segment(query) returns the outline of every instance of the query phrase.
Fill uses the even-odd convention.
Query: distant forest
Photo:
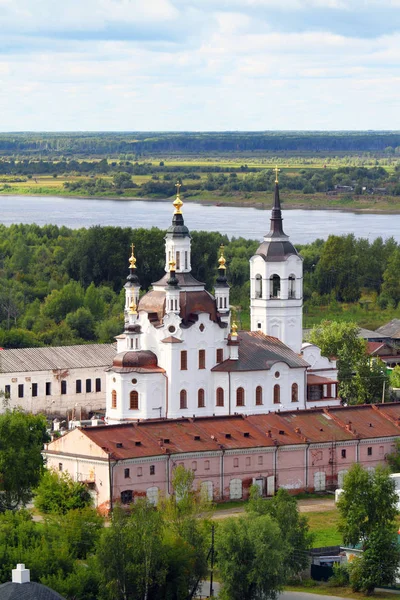
[[[149,155],[219,153],[283,152],[340,153],[367,152],[378,153],[383,152],[388,148],[400,148],[400,132],[270,132],[209,132],[205,133],[187,132],[150,132],[38,133],[0,133],[0,154],[7,155],[13,154],[34,155],[56,155],[105,156],[130,153],[137,157]]]

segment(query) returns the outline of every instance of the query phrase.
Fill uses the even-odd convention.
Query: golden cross
[[[278,178],[278,174],[280,171],[280,170],[276,165],[275,170],[276,177],[275,182],[276,183],[280,182],[279,181]]]
[[[175,186],[177,189],[177,193],[179,196],[180,190],[180,188],[182,184],[178,181],[175,185]]]
[[[134,254],[134,250],[135,246],[132,242],[131,246],[131,250],[133,256]]]

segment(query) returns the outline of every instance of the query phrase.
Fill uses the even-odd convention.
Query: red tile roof
[[[366,349],[368,354],[373,354],[379,349],[386,345],[385,344],[381,342],[367,342],[367,346]]]
[[[307,374],[307,385],[320,385],[337,383],[337,380],[332,379],[325,377],[315,375],[311,374]]]

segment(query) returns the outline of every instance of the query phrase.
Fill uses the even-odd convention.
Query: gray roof
[[[45,586],[36,582],[20,583],[8,582],[0,585],[0,600],[65,600],[65,598],[56,592]]]
[[[10,349],[4,349],[0,351],[0,373],[7,373],[37,371],[80,368],[103,367],[111,366],[116,353],[116,344],[88,344],[86,345],[81,345],[54,347]]]
[[[276,241],[272,239],[271,241],[263,241],[260,245],[256,251],[256,254],[262,256],[266,262],[277,262],[286,261],[288,257],[294,255],[299,256],[297,251],[289,240],[284,241],[280,240]]]
[[[377,332],[379,331],[373,331],[368,329],[362,328],[360,328],[359,331],[358,337],[372,341],[375,340],[379,341],[380,340],[388,336],[386,336],[381,333]]]
[[[239,356],[238,360],[226,360],[214,367],[211,371],[220,371],[224,372],[233,371],[244,371],[267,370],[271,368],[276,362],[281,362],[285,363],[291,368],[305,368],[309,366],[307,362],[277,338],[258,332],[238,331],[239,352]]]
[[[382,326],[377,329],[376,332],[384,336],[390,337],[391,338],[400,339],[400,319],[394,319]]]

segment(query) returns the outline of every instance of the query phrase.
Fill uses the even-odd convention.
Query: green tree
[[[11,510],[27,503],[30,499],[32,494],[32,488],[36,487],[40,479],[43,469],[43,459],[41,453],[44,443],[50,440],[46,430],[47,424],[44,416],[28,414],[19,410],[7,411],[0,415],[0,511]]]
[[[84,307],[80,307],[77,311],[68,314],[66,318],[66,323],[71,329],[75,336],[81,338],[85,340],[93,340],[95,336],[95,321],[93,316],[89,309]]]
[[[86,290],[84,298],[84,307],[89,310],[91,314],[95,319],[100,320],[103,318],[105,311],[106,305],[102,291],[95,287],[93,281]]]
[[[346,475],[344,481],[343,492],[338,503],[338,507],[340,514],[340,530],[343,536],[344,543],[353,546],[360,545],[363,552],[362,557],[356,561],[350,570],[350,581],[354,589],[370,594],[377,585],[389,585],[394,581],[397,571],[400,558],[400,550],[397,544],[396,535],[397,495],[394,482],[389,476],[388,471],[378,466],[373,473],[362,468],[359,464],[355,464]]]
[[[42,476],[40,482],[35,491],[34,500],[35,507],[43,513],[66,514],[69,510],[82,509],[92,504],[92,500],[89,492],[83,483],[73,481],[70,475],[65,472],[59,473],[53,470],[46,470]]]
[[[389,258],[388,261],[387,266],[383,274],[382,294],[390,298],[397,304],[400,300],[400,280],[399,276],[400,268],[400,248],[396,248],[396,249]]]
[[[277,523],[267,514],[262,516],[232,519],[227,519],[218,526],[216,538],[217,566],[221,577],[222,589],[219,597],[223,600],[257,600],[276,599],[285,581],[285,560],[287,552],[286,544],[282,539],[281,531]]]
[[[398,438],[395,443],[395,447],[393,451],[389,454],[387,455],[386,459],[390,469],[393,473],[399,473],[400,471],[400,441]]]
[[[83,305],[84,297],[84,293],[81,285],[75,281],[71,281],[60,290],[53,290],[46,298],[42,310],[43,315],[55,320],[57,324],[66,317],[68,313],[75,311]]]
[[[390,382],[390,386],[394,388],[400,388],[400,365],[396,365],[390,373],[390,377],[389,378]]]

